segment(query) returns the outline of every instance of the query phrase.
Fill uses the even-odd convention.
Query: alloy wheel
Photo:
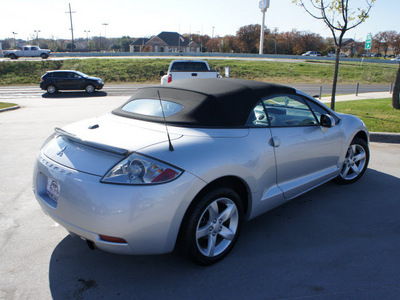
[[[219,255],[228,249],[228,248],[236,236],[239,225],[239,213],[236,204],[231,200],[227,198],[218,198],[211,203],[204,211],[201,216],[197,225],[196,234],[196,241],[198,250],[206,257],[214,257]]]

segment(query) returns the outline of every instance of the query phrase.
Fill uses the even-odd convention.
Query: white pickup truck
[[[161,81],[161,85],[164,85],[173,81],[190,78],[220,78],[219,72],[211,70],[207,62],[200,60],[176,60],[171,62],[167,75],[162,70],[160,73]]]
[[[23,46],[21,50],[11,50],[3,51],[3,53],[4,57],[8,57],[11,59],[17,59],[20,57],[41,57],[42,59],[46,59],[48,58],[50,54],[50,50],[46,49],[41,49],[37,46],[32,46],[26,45],[28,46]]]

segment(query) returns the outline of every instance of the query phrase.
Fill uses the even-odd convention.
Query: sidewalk
[[[357,97],[355,94],[337,95],[336,94],[335,101],[346,101],[359,100],[374,99],[387,98],[391,98],[392,94],[388,92],[372,92],[370,93],[359,93]],[[331,95],[324,97],[322,97],[321,102],[326,103],[330,103],[331,99]]]

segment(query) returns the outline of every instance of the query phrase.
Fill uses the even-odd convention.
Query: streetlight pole
[[[15,36],[19,33],[13,32],[12,33],[14,36],[14,42],[15,50],[17,48],[16,44],[16,40]]]
[[[269,7],[270,5],[270,0],[261,0],[259,3],[259,7],[263,15],[262,18],[261,30],[260,37],[260,45],[259,54],[261,55],[263,54],[264,36],[265,13]]]
[[[106,47],[107,47],[106,44],[106,26],[110,24],[107,23],[102,23],[103,26],[105,26],[104,43],[104,47],[106,51],[107,50]]]
[[[39,30],[34,30],[34,32],[36,32],[37,45],[39,48],[39,40],[38,33],[42,31]]]
[[[90,32],[89,30],[84,30],[84,31],[87,35],[87,45],[89,51],[89,37],[88,36]]]

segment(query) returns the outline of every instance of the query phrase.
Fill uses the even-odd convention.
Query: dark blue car
[[[85,74],[78,71],[66,70],[61,70],[57,71],[49,71],[41,77],[40,88],[47,91],[48,94],[53,94],[60,90],[84,90],[88,93],[93,93],[95,90],[99,90],[103,88],[104,84],[101,78],[91,77]]]

